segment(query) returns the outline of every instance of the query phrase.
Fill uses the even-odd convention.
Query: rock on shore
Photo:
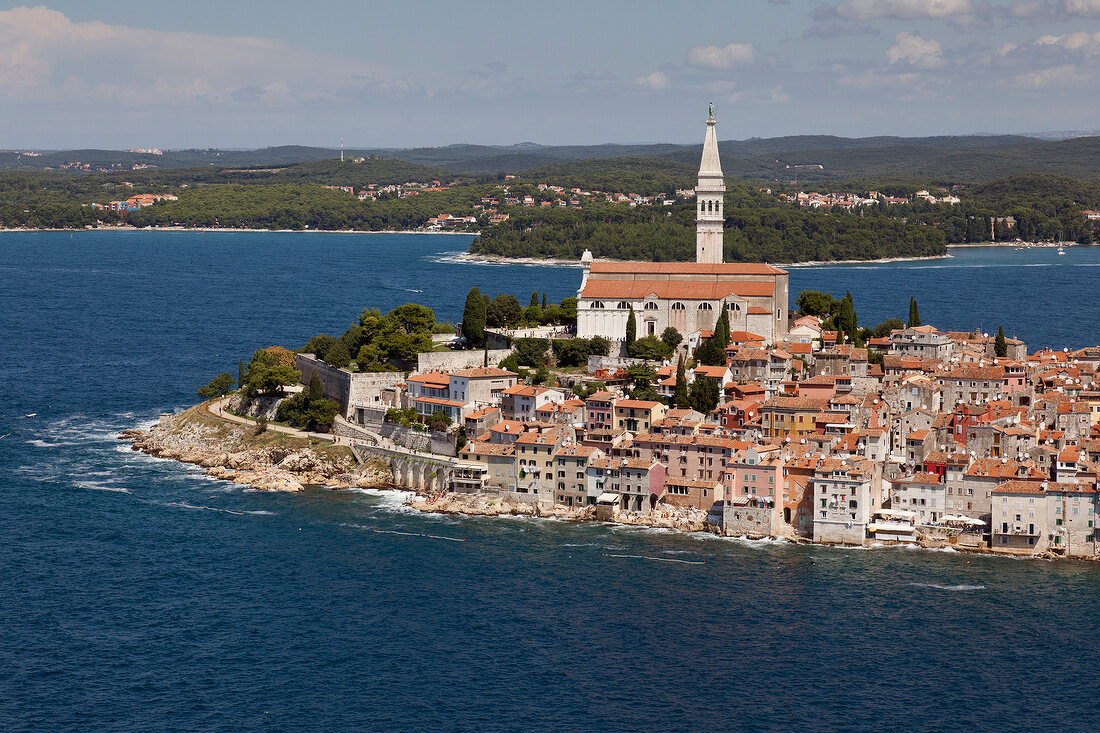
[[[134,450],[203,467],[207,475],[267,491],[301,491],[306,484],[328,486],[334,488],[388,488],[393,486],[392,470],[383,460],[372,460],[359,466],[348,449],[311,445],[306,441],[268,433],[257,436],[252,429],[201,415],[195,407],[183,413],[166,418],[149,430],[126,430],[118,438],[130,441]]]

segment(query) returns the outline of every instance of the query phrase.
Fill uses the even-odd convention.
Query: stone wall
[[[445,352],[425,352],[417,355],[417,372],[438,371],[457,371],[469,368],[482,367],[485,363],[485,350],[458,350]],[[489,349],[488,354],[488,366],[495,367],[511,353],[511,349]]]
[[[407,448],[448,456],[453,456],[457,454],[455,436],[446,432],[424,431],[418,431],[393,423],[384,423],[381,428],[381,434],[394,442]]]
[[[712,506],[708,515],[708,522],[721,529],[721,533],[726,536],[758,538],[777,536],[775,524],[777,517],[775,508],[723,503]]]
[[[404,381],[404,375],[400,372],[372,372],[354,373],[346,369],[336,369],[324,363],[311,354],[297,354],[295,357],[296,367],[302,374],[302,382],[307,385],[316,373],[321,383],[325,397],[335,400],[339,404],[341,415],[348,419],[352,419],[357,407],[385,408],[390,406],[384,393],[387,389],[392,390],[396,384]]]

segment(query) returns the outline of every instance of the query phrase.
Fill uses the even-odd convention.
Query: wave
[[[634,559],[639,559],[662,562],[668,562],[695,565],[704,565],[705,561],[699,561],[683,560],[671,558],[666,558],[651,556],[624,554],[608,554],[607,557],[615,558]]]
[[[125,488],[106,485],[101,482],[91,481],[78,481],[73,484],[74,487],[85,489],[101,491],[107,491],[120,493],[133,494],[131,490]]]
[[[933,583],[909,582],[910,586],[936,589],[950,591],[960,591],[983,590],[987,587],[979,584],[964,584],[948,585]]]

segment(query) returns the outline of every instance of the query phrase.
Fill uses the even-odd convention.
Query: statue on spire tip
[[[713,120],[714,118],[714,106],[712,101],[709,105],[709,118],[707,119]]]

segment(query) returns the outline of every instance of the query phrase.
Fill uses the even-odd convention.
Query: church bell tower
[[[724,202],[725,185],[720,163],[717,138],[715,128],[714,109],[711,103],[696,190],[697,214],[697,263],[721,263],[723,259],[723,242]]]

